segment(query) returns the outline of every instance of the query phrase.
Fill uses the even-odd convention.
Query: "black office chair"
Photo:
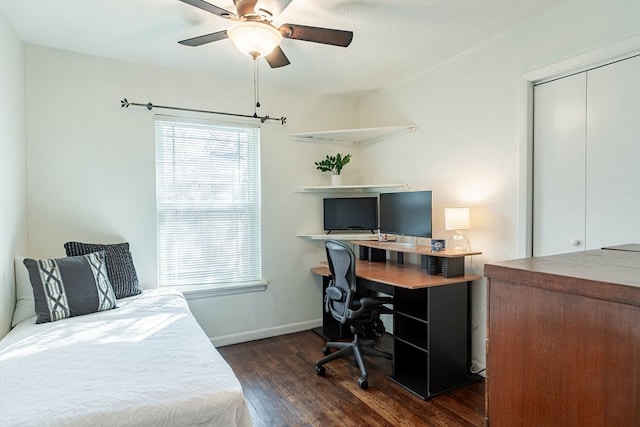
[[[331,280],[325,294],[325,311],[330,312],[335,319],[343,324],[349,324],[353,337],[353,342],[328,342],[323,349],[324,357],[316,362],[316,373],[322,377],[325,373],[325,364],[336,359],[353,355],[355,362],[360,370],[361,376],[358,380],[358,385],[363,389],[368,388],[368,376],[363,362],[362,355],[381,357],[391,360],[393,355],[373,348],[376,339],[360,339],[362,338],[381,337],[384,333],[385,329],[379,314],[389,314],[393,312],[382,304],[393,304],[393,299],[388,297],[364,297],[356,294],[356,266],[355,255],[350,247],[338,241],[330,240],[325,242],[325,247],[331,275]],[[331,348],[340,349],[336,352],[331,353]]]

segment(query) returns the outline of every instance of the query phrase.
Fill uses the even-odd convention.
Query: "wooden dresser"
[[[489,283],[488,308],[486,404],[487,425],[491,427],[508,426],[640,426],[640,245],[624,245],[606,249],[486,264],[484,271]]]

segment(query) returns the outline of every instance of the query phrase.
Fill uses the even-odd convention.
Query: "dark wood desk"
[[[640,279],[640,246],[625,245],[616,248],[485,264],[485,274],[489,279],[487,353],[487,417],[490,427],[507,426],[640,426]]]
[[[394,297],[393,373],[389,378],[418,396],[425,399],[469,383],[476,378],[470,371],[470,320],[469,283],[482,277],[474,275],[464,275],[452,278],[429,274],[418,265],[398,264],[388,260],[384,262],[357,261],[356,267],[357,285],[359,289],[384,293]],[[343,336],[342,326],[323,310],[323,332],[333,339],[336,332]],[[323,276],[323,292],[329,281],[329,268],[324,265],[310,269],[314,274]]]

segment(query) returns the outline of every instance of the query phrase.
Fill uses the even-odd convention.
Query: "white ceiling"
[[[570,0],[293,0],[281,15],[275,15],[274,24],[291,23],[354,31],[353,41],[348,48],[284,39],[280,44],[292,65],[273,70],[260,58],[260,82],[291,88],[328,93],[365,93],[399,81],[510,29]],[[253,70],[250,58],[239,53],[228,39],[197,47],[181,46],[177,41],[225,29],[230,25],[229,21],[176,0],[0,0],[0,7],[5,13],[24,42],[88,54],[182,69],[202,71],[225,77],[253,79]],[[212,4],[234,12],[233,0],[207,0]],[[276,2],[283,0],[262,0]]]

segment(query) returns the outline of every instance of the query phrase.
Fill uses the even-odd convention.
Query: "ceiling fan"
[[[344,47],[350,46],[354,32],[286,23],[277,27],[272,24],[273,14],[268,10],[258,7],[259,0],[234,0],[237,14],[231,12],[202,0],[179,0],[185,3],[234,22],[229,29],[179,41],[180,44],[193,47],[229,38],[239,50],[255,59],[259,56],[264,56],[271,68],[282,67],[291,64],[279,45],[282,38],[286,38]],[[285,8],[293,0],[280,0],[279,3]]]

